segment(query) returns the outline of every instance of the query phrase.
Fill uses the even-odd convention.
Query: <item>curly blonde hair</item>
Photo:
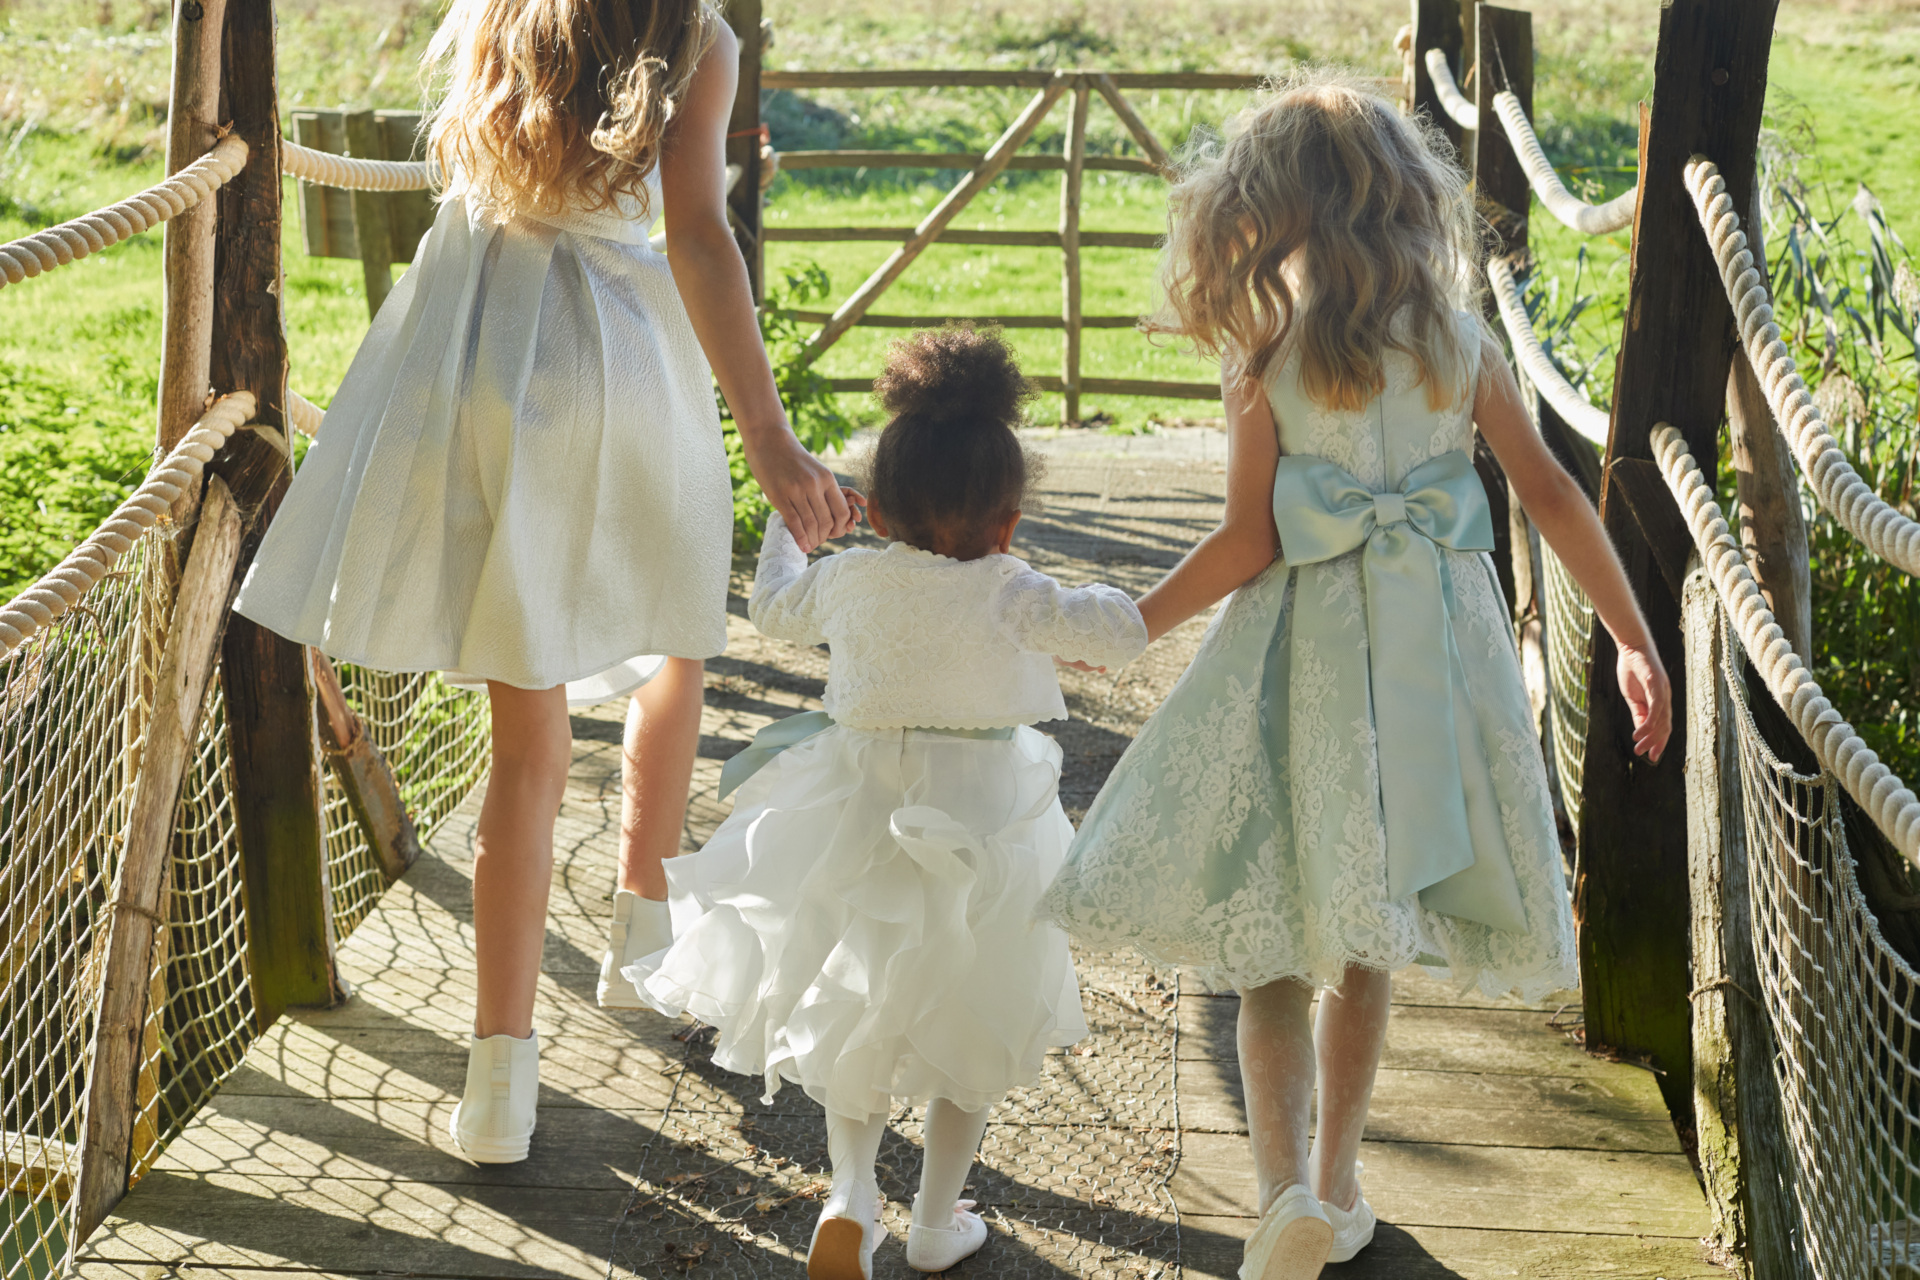
[[[519,212],[557,214],[565,209],[611,210],[623,195],[647,205],[646,177],[658,161],[664,133],[701,59],[717,37],[721,18],[702,0],[455,0],[425,54],[427,73],[445,78],[445,92],[430,119],[429,149],[452,194],[472,194],[503,223]]]
[[[1444,138],[1337,74],[1321,71],[1294,76],[1229,123],[1226,143],[1190,163],[1171,192],[1169,239],[1160,268],[1165,301],[1147,330],[1184,336],[1202,353],[1225,359],[1231,377],[1258,382],[1289,342],[1299,350],[1303,391],[1328,408],[1361,409],[1385,388],[1384,354],[1397,349],[1414,360],[1432,409],[1456,402],[1468,355],[1454,312],[1474,307],[1473,270],[1480,225]]]

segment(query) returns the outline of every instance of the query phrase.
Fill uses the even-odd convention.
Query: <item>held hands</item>
[[[771,502],[779,512],[802,550],[809,553],[824,542],[844,535],[857,526],[865,499],[855,491],[839,486],[833,473],[802,446],[791,430],[782,422],[778,427],[741,435],[749,468]]]
[[[1672,727],[1671,689],[1669,680],[1657,653],[1620,643],[1618,647],[1617,672],[1618,685],[1633,717],[1635,753],[1647,756],[1654,763],[1658,762],[1666,746]]]

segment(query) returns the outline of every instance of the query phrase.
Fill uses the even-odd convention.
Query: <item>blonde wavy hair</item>
[[[647,206],[645,179],[658,160],[664,134],[700,60],[715,40],[721,18],[702,0],[455,0],[424,56],[428,76],[445,79],[444,93],[430,120],[429,149],[452,194],[473,194],[503,223],[518,212],[556,214],[569,207],[590,210],[614,209],[623,194]]]
[[[1397,349],[1413,359],[1434,410],[1456,403],[1468,356],[1455,310],[1474,309],[1473,269],[1480,226],[1464,181],[1438,131],[1402,118],[1394,107],[1334,73],[1321,71],[1283,81],[1229,124],[1226,142],[1189,163],[1171,191],[1169,238],[1160,269],[1165,302],[1145,328],[1188,338],[1201,353],[1223,358],[1232,377],[1258,382],[1290,342],[1300,353],[1302,388],[1315,403],[1337,409],[1361,409],[1385,388],[1385,353]]]

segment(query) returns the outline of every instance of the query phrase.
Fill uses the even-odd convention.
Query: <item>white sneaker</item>
[[[832,1186],[810,1242],[807,1258],[807,1280],[871,1280],[873,1254],[882,1230],[879,1223],[881,1203],[877,1186],[871,1182],[851,1181]]]
[[[968,1199],[956,1202],[952,1215],[952,1225],[947,1227],[910,1226],[906,1251],[908,1264],[921,1272],[943,1272],[982,1249],[988,1237],[988,1229],[983,1219],[971,1211],[975,1202]],[[919,1200],[916,1195],[914,1217],[919,1217]]]
[[[1334,1230],[1319,1200],[1303,1185],[1297,1184],[1286,1189],[1267,1210],[1246,1243],[1239,1280],[1316,1280],[1328,1258]]]
[[[615,892],[609,948],[603,956],[597,987],[597,1001],[601,1008],[639,1009],[651,1007],[643,1001],[632,983],[622,976],[621,970],[641,958],[670,946],[673,941],[669,908],[666,902],[647,899],[627,889]]]
[[[1331,1202],[1321,1201],[1322,1208],[1334,1230],[1333,1243],[1328,1258],[1329,1263],[1348,1262],[1372,1242],[1377,1221],[1376,1215],[1366,1200],[1363,1191],[1357,1190],[1353,1208],[1342,1210]],[[1356,1185],[1363,1166],[1355,1164]]]
[[[465,1094],[450,1120],[450,1134],[460,1150],[477,1163],[515,1163],[527,1158],[536,1120],[539,1074],[538,1036],[536,1032],[523,1040],[504,1035],[471,1039]]]

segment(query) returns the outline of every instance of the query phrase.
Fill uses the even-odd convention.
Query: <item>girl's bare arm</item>
[[[1474,409],[1475,423],[1494,451],[1527,515],[1590,599],[1618,649],[1617,680],[1634,718],[1634,750],[1658,762],[1671,732],[1671,693],[1669,680],[1613,546],[1586,495],[1550,453],[1527,414],[1513,376],[1497,346],[1487,344]]]
[[[830,470],[809,454],[792,432],[778,394],[758,328],[747,272],[726,217],[725,139],[737,83],[738,44],[725,26],[701,62],[666,132],[660,164],[669,265],[692,324],[733,416],[753,473],[805,551],[848,531],[857,520]]]
[[[1272,510],[1273,483],[1279,452],[1277,432],[1264,389],[1256,384],[1238,386],[1223,382],[1228,431],[1228,487],[1225,515],[1219,527],[1202,539],[1180,564],[1138,601],[1150,643],[1219,600],[1268,568],[1280,547]]]

